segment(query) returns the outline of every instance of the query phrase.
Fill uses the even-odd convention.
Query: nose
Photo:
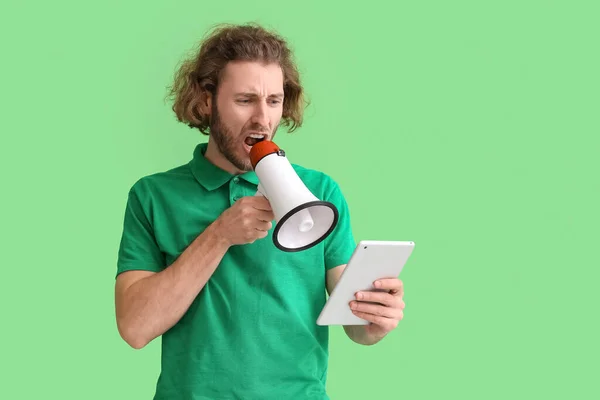
[[[255,124],[261,125],[263,127],[268,128],[269,126],[269,120],[268,115],[267,104],[264,102],[257,102],[256,105],[253,116],[252,121]]]

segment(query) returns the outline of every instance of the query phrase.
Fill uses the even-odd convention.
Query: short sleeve
[[[356,245],[352,230],[350,214],[348,205],[344,197],[338,184],[334,181],[330,179],[330,186],[329,193],[326,199],[335,205],[338,210],[338,221],[337,225],[331,234],[324,240],[324,246],[325,268],[328,270],[332,268],[343,264],[347,264],[354,251]]]
[[[122,234],[118,253],[117,270],[117,275],[128,270],[144,270],[158,272],[165,268],[165,258],[156,241],[152,225],[148,216],[147,211],[148,207],[144,207],[145,201],[144,191],[139,188],[139,185],[134,185],[129,192],[125,211]]]

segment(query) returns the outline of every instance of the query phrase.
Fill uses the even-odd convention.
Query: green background
[[[350,205],[356,239],[414,240],[417,247],[401,276],[405,284],[406,314],[398,329],[376,347],[362,347],[347,340],[340,328],[333,328],[328,388],[332,399],[599,399],[598,313],[600,193],[600,55],[600,7],[596,1],[491,1],[347,2],[225,1],[31,2],[4,0],[0,8],[1,65],[2,261],[0,300],[2,307],[0,399],[150,399],[159,370],[159,340],[136,352],[119,338],[114,319],[113,287],[117,251],[128,189],[138,177],[188,162],[195,144],[206,138],[177,122],[164,98],[177,64],[214,23],[257,21],[280,31],[293,45],[311,103],[302,129],[292,135],[280,130],[277,140],[292,162],[325,171],[339,182]]]

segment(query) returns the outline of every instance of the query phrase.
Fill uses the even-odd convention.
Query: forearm
[[[162,334],[173,326],[184,314],[215,271],[227,250],[229,246],[214,230],[214,226],[210,226],[195,239],[173,264],[160,272],[141,279],[134,283],[124,291],[120,302],[121,312],[118,319],[123,338],[134,348],[140,348]]]
[[[364,345],[373,345],[379,342],[383,337],[374,337],[368,334],[366,330],[367,326],[365,325],[347,325],[343,326],[343,327],[346,334],[350,339],[356,343]]]

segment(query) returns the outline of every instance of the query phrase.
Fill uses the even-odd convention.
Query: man
[[[340,215],[338,226],[326,240],[305,251],[289,253],[278,250],[272,243],[273,211],[265,197],[255,196],[258,181],[249,161],[250,147],[259,140],[273,140],[279,125],[289,126],[290,131],[301,126],[304,97],[297,70],[285,41],[276,34],[255,25],[219,27],[205,40],[198,54],[181,66],[171,92],[174,98],[173,109],[178,119],[208,135],[208,143],[198,145],[189,163],[164,172],[144,177],[134,184],[129,193],[119,254],[115,294],[117,324],[121,337],[134,348],[139,349],[162,335],[162,359],[155,399],[328,399],[325,388],[328,351],[328,329],[315,324],[326,298],[325,291],[331,292],[355,246],[350,226],[348,207],[337,184],[324,173],[293,165],[300,178],[315,195],[336,205]],[[359,293],[351,305],[357,315],[371,322],[368,326],[344,327],[348,337],[359,344],[375,344],[396,327],[403,314],[402,285],[397,278],[376,283],[390,292]]]

